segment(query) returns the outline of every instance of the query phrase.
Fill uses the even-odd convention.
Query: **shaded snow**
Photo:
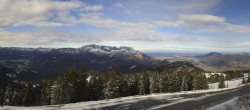
[[[237,109],[236,106],[237,97],[234,98],[228,101],[222,103],[214,106],[207,109],[205,110],[243,110],[241,109]]]
[[[130,67],[128,68],[131,69],[132,69],[136,67],[135,65]]]
[[[90,76],[86,79],[89,83],[92,76]]]
[[[246,94],[248,95],[240,96],[239,96],[225,102],[218,104],[207,109],[205,110],[250,110],[250,102],[249,97],[250,99],[250,94]]]

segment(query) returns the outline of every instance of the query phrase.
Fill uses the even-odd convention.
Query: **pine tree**
[[[8,85],[5,90],[4,99],[3,97],[4,100],[3,105],[7,105],[8,106],[12,104],[11,101],[12,101],[13,93],[11,88],[10,85]]]
[[[159,93],[159,88],[158,83],[159,85],[156,73],[152,73],[150,79],[150,91],[151,95],[153,93]]]
[[[34,85],[30,82],[29,81],[23,91],[24,92],[23,96],[24,94],[23,98],[24,96],[23,101],[24,106],[34,106],[36,101],[35,100],[35,92],[33,86]]]
[[[135,74],[131,74],[127,76],[127,84],[128,88],[127,86],[128,90],[128,95],[131,96],[139,94],[138,93],[138,82],[137,78]]]
[[[188,82],[186,77],[185,76],[182,78],[181,91],[188,91],[188,83],[186,82]]]
[[[162,92],[167,93],[165,92],[169,92],[170,81],[169,78],[169,74],[165,72],[163,72],[161,78],[162,76],[163,82],[163,88]]]
[[[194,87],[193,84],[194,86],[193,81],[194,79],[192,74],[191,73],[187,73],[187,81],[188,91],[189,91],[193,90]]]
[[[145,88],[145,83],[144,78],[145,80],[144,76],[145,77],[143,73],[140,73],[139,76],[139,80],[138,84],[139,88],[138,86],[139,92],[140,95],[144,95],[146,92],[145,90],[146,86]]]
[[[60,77],[55,81],[54,81],[52,86],[51,87],[51,94],[50,95],[51,99],[50,103],[54,105],[57,104],[61,104],[62,100],[61,102],[61,97],[65,97],[63,96],[62,95],[62,81],[63,83],[62,79],[64,78]]]
[[[162,93],[163,91],[163,86],[164,88],[163,84],[164,84],[163,80],[162,73],[158,73],[157,76],[158,81],[158,85],[159,91],[157,92]]]
[[[52,92],[50,83],[47,83],[50,85],[46,85],[46,86],[42,88],[41,93],[41,105],[50,105],[51,103],[51,90]]]
[[[101,77],[96,75],[97,76],[93,76],[90,78],[89,85],[89,98],[88,99],[92,101],[98,100],[102,98],[102,92],[101,92],[103,88],[103,82],[99,79],[101,79]]]
[[[76,93],[75,93],[73,97],[74,101],[72,101],[73,103],[76,102],[87,101],[87,100],[89,93],[88,83],[86,79],[87,79],[88,76],[86,71],[84,67],[83,66],[80,68],[80,72],[76,75],[76,79],[75,77],[74,80],[73,85]]]
[[[242,80],[242,84],[246,84],[247,83],[244,77]]]
[[[170,92],[178,92],[182,89],[180,88],[181,86],[181,80],[178,74],[179,73],[174,73],[172,79],[173,80],[172,83],[172,91]]]
[[[4,92],[1,88],[0,93],[0,106],[3,106],[4,100]]]
[[[111,71],[110,73],[108,73],[106,77],[107,79],[104,90],[104,93],[105,99],[115,98],[120,97],[120,87],[119,74],[121,74],[116,71],[115,70]]]
[[[21,106],[23,104],[22,95],[20,92],[16,91],[14,91],[13,94],[12,101],[12,105],[17,106]]]
[[[219,78],[218,88],[225,88],[225,79],[223,75],[220,75]]]
[[[208,85],[206,80],[206,76],[204,74],[200,73],[196,73],[194,76],[194,81],[193,79],[194,83],[193,81],[194,85],[194,88],[195,90],[208,89]]]

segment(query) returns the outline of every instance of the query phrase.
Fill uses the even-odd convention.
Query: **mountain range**
[[[248,53],[233,53],[235,54],[229,53],[223,53],[215,52],[212,52],[204,54],[200,53],[189,54],[181,53],[175,53],[171,54],[169,53],[165,55],[163,54],[156,56],[155,57],[156,54],[147,53],[155,59],[168,60],[169,62],[182,61],[186,61],[190,62],[196,66],[203,69],[210,71],[217,72],[215,71],[220,72],[234,70],[240,71],[243,70],[250,70],[250,54]],[[153,54],[154,56],[152,56]]]
[[[119,67],[122,73],[135,72],[143,68],[152,69],[154,65],[161,65],[168,64],[168,61],[157,61],[153,60],[147,55],[130,47],[121,46],[121,47],[104,46],[96,45],[88,45],[78,48],[27,48],[5,47],[0,47],[0,65],[10,69],[16,73],[27,79],[31,76],[32,80],[34,76],[39,77],[51,77],[51,76],[63,74],[73,68],[80,68],[80,66],[84,66],[89,71],[95,73],[101,73],[106,72],[115,68],[115,67]]]
[[[210,70],[222,71],[235,70],[249,70],[250,68],[250,55],[246,53],[242,54],[243,53],[234,54],[230,54],[214,53],[211,53],[207,54],[202,57],[197,58],[199,59],[200,68],[201,67],[205,69],[206,68]]]

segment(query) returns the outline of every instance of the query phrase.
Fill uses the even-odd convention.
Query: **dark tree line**
[[[34,86],[31,82],[27,82],[29,83],[26,83],[24,87],[22,88],[24,89],[15,89],[17,90],[11,89],[13,88],[9,85],[4,89],[0,90],[0,105],[11,106],[31,106],[38,105],[39,101],[39,97],[40,97],[39,93],[36,93],[34,87]]]
[[[40,91],[36,91],[31,82],[27,83],[24,89],[20,90],[14,90],[9,86],[5,89],[0,91],[0,104],[3,105],[30,106],[37,105],[41,105],[62,104],[79,102],[86,101],[93,101],[98,100],[115,98],[128,96],[149,94],[156,93],[163,93],[185,91],[195,90],[208,89],[207,81],[205,76],[202,72],[198,70],[188,71],[178,71],[170,73],[166,71],[147,71],[143,70],[139,72],[131,74],[121,74],[118,68],[104,74],[89,74],[83,67],[79,70],[73,69],[70,71],[54,80],[45,81],[42,83]]]

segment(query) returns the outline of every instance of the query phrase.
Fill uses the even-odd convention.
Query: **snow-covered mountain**
[[[134,48],[122,46],[120,47],[107,46],[93,45],[87,45],[77,49],[77,52],[83,53],[86,52],[90,52],[95,54],[96,55],[109,55],[110,57],[117,56],[115,57],[120,57],[133,56],[139,60],[147,60],[150,58],[145,54],[144,54],[137,50],[132,49]]]
[[[122,46],[120,47],[108,46],[104,46],[92,44],[93,45],[89,45],[83,46],[79,48],[43,48],[25,48],[13,47],[9,47],[3,48],[5,47],[0,47],[0,51],[15,51],[23,53],[22,57],[23,56],[26,56],[23,54],[28,54],[24,52],[26,52],[30,53],[31,52],[35,52],[48,53],[55,52],[67,54],[83,54],[90,53],[101,56],[102,55],[109,55],[110,57],[114,56],[118,57],[118,56],[122,57],[129,56],[133,56],[139,59],[140,60],[146,60],[151,59],[145,54],[144,54],[137,50],[135,50],[131,47]]]
[[[102,72],[107,71],[115,67],[120,67],[122,72],[129,71],[133,71],[137,70],[143,66],[151,65],[151,58],[145,54],[141,52],[130,47],[121,46],[121,47],[106,46],[94,45],[88,45],[78,48],[26,48],[6,47],[8,48],[0,47],[0,64],[4,65],[8,63],[8,66],[15,67],[28,68],[36,71],[39,73],[50,74],[54,73],[59,74],[68,70],[73,67],[79,68],[83,64],[87,69],[95,71]],[[131,69],[131,66],[135,66],[135,67]]]

